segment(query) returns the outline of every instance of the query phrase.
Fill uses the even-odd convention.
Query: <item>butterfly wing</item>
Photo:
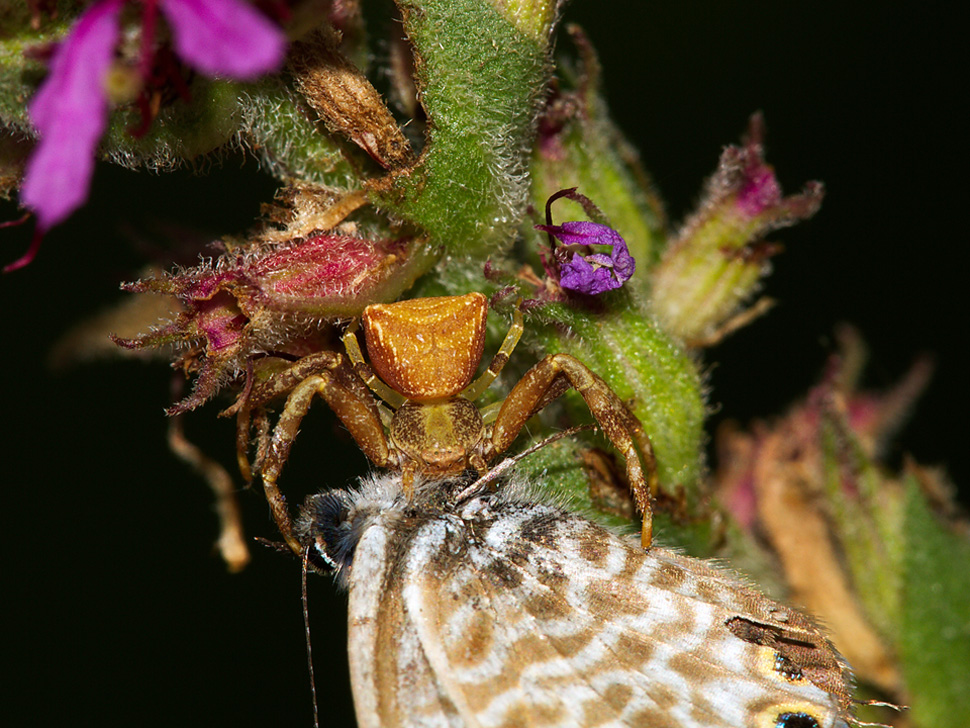
[[[458,728],[465,725],[426,657],[420,636],[404,603],[403,593],[406,576],[400,567],[399,531],[390,519],[380,519],[363,533],[355,552],[349,599],[348,651],[355,711],[359,728],[393,728],[399,726],[426,726],[430,728]]]
[[[417,636],[425,675],[433,674],[433,689],[465,726],[622,726],[739,728],[829,728],[846,726],[848,690],[844,664],[817,629],[803,616],[774,602],[703,562],[656,549],[645,554],[635,543],[548,505],[507,503],[488,512],[438,519],[417,530],[399,567],[401,632]]]

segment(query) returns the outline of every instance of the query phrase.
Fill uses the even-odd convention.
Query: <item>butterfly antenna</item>
[[[908,710],[908,706],[898,705],[893,703],[876,700],[854,700],[855,704],[873,707],[882,707],[894,710],[897,712]],[[864,722],[853,718],[849,721],[852,726],[860,727],[883,728],[890,728],[892,727],[882,723]]]
[[[309,619],[307,585],[307,579],[309,555],[309,545],[303,550],[301,584],[302,607],[306,641],[307,655],[307,660],[310,682],[314,723],[314,728],[319,728],[319,713],[315,683],[314,668],[313,663]]]

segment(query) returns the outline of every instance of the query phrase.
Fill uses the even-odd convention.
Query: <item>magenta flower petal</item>
[[[46,230],[62,221],[86,200],[94,165],[95,150],[105,127],[108,108],[104,79],[112,61],[119,32],[119,13],[123,0],[102,0],[89,8],[79,17],[70,33],[60,44],[51,62],[50,73],[30,104],[30,115],[40,133],[40,139],[27,164],[20,194],[21,203],[35,212],[40,229]]]
[[[277,70],[282,64],[287,41],[281,29],[248,3],[241,0],[160,0],[160,7],[170,26],[177,55],[187,63],[206,75],[223,76],[244,80]]]
[[[745,166],[737,195],[737,206],[746,217],[754,218],[770,208],[778,206],[782,201],[782,190],[771,166],[767,165],[759,154],[751,154]]]

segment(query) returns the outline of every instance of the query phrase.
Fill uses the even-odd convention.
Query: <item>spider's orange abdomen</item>
[[[484,351],[485,326],[487,314],[487,298],[479,292],[460,296],[413,299],[390,304],[374,304],[365,308],[363,315],[366,345],[371,365],[379,377],[393,389],[414,402],[447,398],[458,394],[472,381]]]

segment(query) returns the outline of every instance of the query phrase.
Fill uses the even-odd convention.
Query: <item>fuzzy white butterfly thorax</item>
[[[657,547],[644,551],[636,538],[622,536],[535,496],[527,486],[514,482],[452,502],[467,480],[425,483],[410,501],[402,494],[400,474],[363,480],[359,490],[327,492],[309,499],[300,520],[300,536],[317,550],[316,558],[336,567],[339,581],[349,589],[349,652],[355,707],[360,728],[403,726],[445,727],[642,726],[653,728],[845,728],[851,719],[851,676],[845,663],[811,619],[760,594],[723,569]]]

